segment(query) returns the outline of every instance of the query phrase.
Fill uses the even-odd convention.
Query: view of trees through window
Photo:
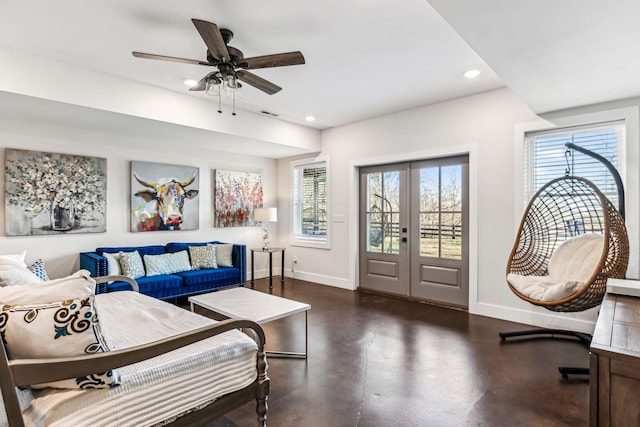
[[[424,256],[454,259],[462,259],[462,169],[461,165],[421,168],[420,173],[420,254]]]
[[[420,255],[425,256],[455,259],[461,259],[462,255],[462,167],[458,165],[429,167],[420,169],[419,198],[419,230],[412,233],[420,238]],[[371,173],[367,175],[367,222],[368,234],[367,250],[372,252],[399,254],[400,242],[400,173],[396,171]]]
[[[371,252],[399,253],[399,230],[400,192],[400,173],[397,171],[381,172],[369,174],[367,178],[368,187],[367,216],[368,231],[369,230],[367,250]]]
[[[325,165],[317,165],[301,167],[297,172],[298,179],[295,180],[300,191],[295,191],[298,195],[298,199],[295,204],[298,227],[296,231],[298,235],[309,237],[326,237],[327,229],[327,170]]]

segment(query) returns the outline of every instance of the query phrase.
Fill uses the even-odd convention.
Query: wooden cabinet
[[[603,427],[607,426],[640,426],[640,298],[611,294],[607,294],[601,307],[591,345],[590,366],[590,425]]]

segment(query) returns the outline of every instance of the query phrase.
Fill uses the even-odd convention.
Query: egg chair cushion
[[[604,247],[604,238],[601,234],[587,233],[566,240],[555,250],[550,259],[548,269],[548,275],[542,276],[526,276],[510,273],[507,277],[508,282],[521,294],[531,299],[548,302],[561,300],[575,293],[585,285],[594,273],[598,270]]]

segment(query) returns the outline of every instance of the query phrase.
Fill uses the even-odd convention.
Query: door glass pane
[[[458,259],[462,259],[462,217],[461,213],[442,213],[441,218],[441,258]]]
[[[420,255],[422,256],[439,257],[439,222],[437,213],[420,213]]]
[[[429,168],[424,168],[420,169],[420,212],[430,211],[433,212],[439,210],[439,186],[438,167],[431,167]]]
[[[393,213],[388,216],[389,220],[390,221],[386,224],[386,228],[388,239],[385,240],[385,252],[389,253],[398,254],[400,246],[399,227],[399,214]]]
[[[368,231],[367,236],[367,251],[372,252],[382,252],[382,242],[383,238],[382,227],[379,213],[373,214],[367,213],[367,227]]]
[[[420,223],[421,255],[424,256],[454,259],[461,259],[462,249],[461,235],[462,217],[462,165],[457,165],[429,167],[420,169]]]
[[[382,193],[382,177],[381,173],[373,173],[367,175],[367,185],[368,189],[367,194],[368,201],[367,203],[369,212],[377,211],[379,212],[381,211],[380,196]]]
[[[462,165],[453,165],[451,166],[445,166],[441,167],[441,196],[442,212],[461,211],[462,201]]]
[[[383,210],[386,212],[398,212],[400,205],[400,173],[396,170],[391,172],[385,172],[383,179]]]

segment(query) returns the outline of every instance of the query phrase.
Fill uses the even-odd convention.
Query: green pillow
[[[233,267],[232,256],[233,244],[217,244],[215,252],[216,254],[216,261],[218,266],[229,267]]]

